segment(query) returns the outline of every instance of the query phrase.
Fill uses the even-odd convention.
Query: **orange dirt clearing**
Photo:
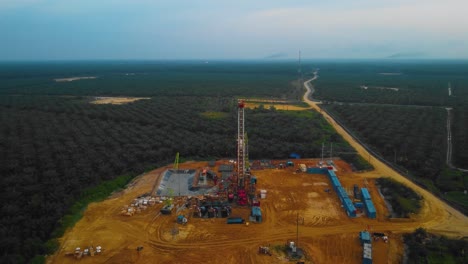
[[[57,82],[69,82],[81,80],[86,80],[95,79],[98,77],[92,76],[87,76],[83,77],[75,77],[65,78],[61,78],[53,79]]]
[[[138,177],[123,191],[102,202],[90,204],[82,219],[60,239],[61,246],[57,253],[47,259],[48,263],[240,263],[284,263],[287,259],[281,250],[273,250],[285,244],[288,239],[296,240],[296,220],[299,215],[299,245],[306,253],[305,263],[360,263],[362,259],[362,248],[358,239],[358,232],[368,228],[372,231],[388,233],[390,240],[389,244],[382,241],[373,242],[373,256],[376,263],[386,263],[389,258],[398,262],[401,258],[403,247],[399,232],[413,229],[421,225],[426,219],[402,223],[388,221],[385,217],[388,213],[385,206],[376,206],[383,203],[371,178],[366,180],[359,174],[353,173],[348,165],[340,160],[336,160],[337,174],[343,186],[349,189],[355,184],[368,187],[377,209],[377,219],[369,219],[365,215],[355,218],[349,218],[341,206],[338,196],[332,191],[328,193],[324,191],[332,186],[326,175],[310,174],[297,172],[298,164],[303,163],[309,166],[315,165],[318,160],[295,160],[295,166],[284,169],[266,169],[252,171],[257,178],[257,194],[262,189],[267,190],[266,199],[260,199],[263,222],[246,225],[228,225],[225,218],[195,218],[188,214],[188,225],[177,225],[175,211],[170,215],[159,214],[162,204],[158,204],[130,217],[121,215],[122,208],[132,202],[134,198],[146,193],[153,193],[160,180],[161,174],[167,168],[161,168]],[[65,254],[73,252],[76,247],[99,246],[103,248],[101,255],[85,256],[79,260]],[[232,216],[240,216],[247,220],[250,212],[248,207],[241,207],[233,205]],[[207,166],[208,162],[191,162],[179,165],[181,169],[198,169]],[[269,246],[272,250],[273,256],[262,255],[257,252],[259,246]],[[180,204],[184,198],[176,198],[176,204]],[[144,250],[136,251],[137,246],[142,246]],[[224,162],[218,161],[218,165]]]
[[[150,99],[152,98],[142,97],[96,97],[95,100],[94,100],[89,103],[96,104],[110,104],[119,105],[134,102],[139,100]]]
[[[286,110],[293,111],[310,109],[312,107],[303,107],[295,105],[282,104],[278,104],[260,103],[256,103],[246,102],[245,105],[248,108],[252,109],[254,108],[258,108],[261,104],[266,109],[270,109],[268,108],[273,107],[278,110]]]

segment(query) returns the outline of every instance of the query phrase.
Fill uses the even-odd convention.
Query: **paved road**
[[[373,154],[369,152],[328,114],[320,109],[320,102],[316,102],[309,99],[313,91],[312,82],[318,78],[318,74],[316,71],[313,78],[304,82],[307,91],[303,98],[305,102],[322,114],[327,121],[331,124],[340,135],[354,147],[361,156],[369,160],[369,161],[375,168],[374,172],[366,173],[365,176],[375,178],[383,176],[387,176],[405,184],[423,196],[424,200],[424,207],[416,218],[421,227],[427,228],[429,231],[457,237],[468,237],[468,217],[467,217],[428,191],[419,186],[376,158]],[[393,231],[407,231],[404,227],[392,226]]]

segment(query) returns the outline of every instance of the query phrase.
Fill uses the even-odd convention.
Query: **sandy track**
[[[420,226],[428,229],[429,231],[457,237],[464,237],[468,236],[468,218],[464,215],[426,190],[415,184],[379,160],[370,153],[348,133],[329,115],[320,109],[319,102],[315,102],[309,99],[312,89],[310,83],[318,78],[317,72],[313,78],[303,83],[307,90],[304,96],[304,101],[323,115],[327,121],[331,124],[340,135],[354,147],[361,156],[369,160],[376,170],[364,176],[374,178],[382,176],[388,176],[398,181],[403,183],[419,193],[424,197],[424,206],[420,214],[416,218],[418,223],[407,226]],[[406,225],[402,225],[392,226],[392,230],[397,231],[409,231]]]
[[[96,97],[95,100],[94,100],[89,103],[94,104],[111,104],[118,105],[130,103],[140,100],[145,100],[150,99],[152,98],[144,97]]]
[[[280,104],[262,103],[252,103],[248,102],[245,104],[247,108],[251,108],[251,109],[260,107],[261,104],[265,109],[270,109],[268,108],[273,107],[278,110],[285,110],[290,111],[305,110],[311,108],[309,107],[303,107],[295,105],[284,104]]]

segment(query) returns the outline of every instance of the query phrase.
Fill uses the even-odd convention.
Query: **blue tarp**
[[[370,200],[371,198],[369,193],[367,189],[368,188],[361,188],[361,194],[363,202],[365,200]]]
[[[290,158],[299,159],[302,157],[298,154],[296,153],[291,153],[289,156]]]

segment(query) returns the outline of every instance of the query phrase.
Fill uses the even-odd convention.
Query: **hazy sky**
[[[0,0],[0,60],[111,59],[251,59],[274,58],[296,58],[300,49],[304,58],[381,58],[390,57],[455,58],[468,58],[468,0],[308,0],[304,1],[248,0],[169,0],[165,1],[151,0]]]

